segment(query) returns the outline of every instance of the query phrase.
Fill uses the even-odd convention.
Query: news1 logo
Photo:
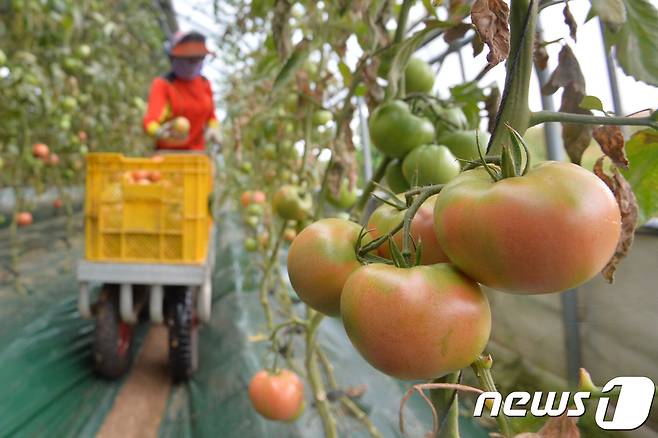
[[[597,425],[604,430],[633,430],[638,428],[648,420],[656,390],[653,381],[646,377],[616,377],[609,381],[601,390],[601,394],[597,394],[598,402],[595,417]],[[562,392],[559,400],[556,405],[557,392],[547,392],[545,403],[542,408],[543,392],[536,392],[532,395],[526,392],[512,392],[503,400],[501,394],[497,392],[483,392],[477,399],[473,415],[481,418],[487,399],[491,417],[497,417],[500,413],[501,409],[506,416],[513,417],[525,417],[528,411],[526,407],[531,401],[529,410],[532,415],[538,417],[548,416],[553,417],[561,416],[565,411],[569,417],[581,417],[585,412],[585,406],[584,401],[591,397],[591,392],[580,392],[573,393],[573,408],[568,409],[571,392]],[[605,395],[610,394],[616,387],[620,387],[612,419],[605,419],[611,397]]]

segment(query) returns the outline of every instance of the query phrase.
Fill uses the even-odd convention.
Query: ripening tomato
[[[59,156],[55,153],[51,153],[48,157],[48,164],[52,166],[56,166],[59,165],[60,161],[60,160]]]
[[[243,207],[247,207],[251,202],[252,196],[252,192],[250,191],[246,191],[242,193],[240,198],[240,202]]]
[[[347,279],[341,296],[341,315],[349,339],[362,356],[373,366],[386,374],[403,380],[428,379],[437,378],[468,366],[481,354],[489,338],[491,327],[491,316],[488,301],[476,282],[467,277],[450,264],[439,264],[428,266],[418,266],[406,269],[384,264],[370,264],[360,268]]]
[[[278,421],[294,421],[300,416],[304,408],[304,387],[300,378],[293,372],[287,369],[283,369],[276,373],[271,372],[267,370],[262,370],[255,374],[250,383],[248,391],[252,405],[257,412],[268,419]]]
[[[287,228],[284,232],[283,237],[286,242],[291,243],[293,242],[297,235],[297,231],[296,230],[291,228]]]
[[[473,279],[490,287],[518,293],[531,294],[557,292],[578,286],[595,276],[605,265],[613,254],[620,236],[620,211],[613,195],[606,185],[592,173],[575,164],[556,162],[545,162],[531,169],[526,176],[512,177],[494,183],[483,167],[463,173],[444,188],[438,196],[434,211],[435,230],[441,246],[452,262]]]
[[[416,243],[421,242],[421,264],[426,265],[449,261],[439,244],[434,231],[434,205],[438,196],[436,194],[425,201],[421,206],[412,220],[411,227],[411,235]],[[373,240],[388,233],[400,223],[401,223],[406,212],[398,210],[394,207],[387,204],[383,204],[374,211],[369,220],[367,227]],[[391,258],[390,247],[388,243],[385,243],[377,248],[377,252],[381,257]],[[402,230],[394,235],[394,240],[400,250],[402,247]],[[404,200],[404,196],[399,195],[400,200]]]
[[[62,208],[63,207],[63,203],[62,199],[58,198],[54,200],[53,204],[53,208],[58,209]]]
[[[33,145],[32,153],[33,151],[33,156],[40,159],[45,160],[48,158],[49,154],[50,153],[49,148],[46,144],[42,143],[37,143]]]
[[[160,181],[162,177],[160,172],[156,170],[155,170],[148,172],[148,178],[151,182],[155,183]]]
[[[138,183],[145,180],[148,180],[149,176],[149,172],[147,170],[139,169],[140,170],[136,170],[132,171],[132,177],[134,181]]]
[[[33,223],[33,215],[29,212],[23,211],[16,214],[16,224],[19,226],[27,226]]]
[[[345,281],[349,275],[361,266],[355,255],[355,247],[361,228],[357,223],[341,219],[329,218],[320,220],[304,228],[297,236],[290,247],[287,262],[287,268],[292,286],[302,301],[314,309],[327,315],[336,316],[340,313],[340,297]]]

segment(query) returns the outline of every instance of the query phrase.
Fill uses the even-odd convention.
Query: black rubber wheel
[[[171,373],[174,381],[187,381],[196,370],[198,365],[198,324],[192,289],[187,287],[177,287],[166,290],[168,312],[167,323],[169,327],[169,357]]]
[[[119,313],[119,300],[118,285],[104,285],[96,305],[96,322],[93,352],[96,369],[103,376],[111,379],[115,379],[123,375],[130,365],[132,358],[133,334],[133,327],[121,321]]]

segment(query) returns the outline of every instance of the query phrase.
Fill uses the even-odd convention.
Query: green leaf
[[[636,196],[640,208],[639,222],[644,223],[658,214],[658,130],[652,129],[648,129],[637,132],[626,143],[625,148],[627,157],[629,161],[629,169],[621,172],[630,184]]]
[[[614,26],[606,25],[605,39],[607,47],[615,46],[615,55],[619,64],[625,73],[651,85],[658,86],[658,56],[656,56],[656,48],[658,44],[658,10],[652,4],[650,0],[624,0],[627,13],[627,21],[615,31]]]
[[[595,96],[585,95],[579,105],[581,109],[592,110],[596,110],[604,112],[603,105],[600,99]]]
[[[352,81],[352,74],[349,67],[345,63],[345,62],[341,60],[338,64],[338,68],[343,78],[344,85],[348,88]]]
[[[605,23],[616,25],[622,25],[627,20],[626,10],[623,0],[591,0],[592,7],[590,14],[598,16]]]
[[[299,68],[301,68],[308,57],[310,53],[311,45],[308,40],[302,40],[296,47],[276,77],[273,86],[272,93],[276,93],[287,84]]]

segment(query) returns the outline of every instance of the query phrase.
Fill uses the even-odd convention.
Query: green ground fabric
[[[75,249],[70,249],[61,239],[63,221],[58,220],[34,224],[34,228],[22,230],[20,236],[24,249],[19,267],[25,290],[22,294],[16,293],[6,275],[0,283],[0,386],[2,393],[0,400],[0,437],[11,436],[93,436],[102,423],[123,381],[111,382],[99,378],[94,374],[91,351],[93,323],[82,319],[77,312],[77,285],[71,268],[73,260],[79,255],[80,240],[69,242]],[[7,231],[0,232],[0,249],[5,250],[8,245]],[[144,329],[138,331],[136,351],[143,337]],[[0,253],[0,261],[7,263],[6,253]]]
[[[67,237],[65,220],[61,217],[35,223],[32,227],[19,231],[23,249],[19,268],[25,292],[19,295],[13,288],[13,276],[4,268],[8,266],[8,230],[0,230],[0,385],[0,436],[50,436],[65,437],[94,436],[110,409],[123,381],[109,382],[98,377],[93,371],[91,352],[93,322],[81,319],[76,308],[77,290],[73,269],[81,248],[81,220],[77,215],[74,226],[74,238]],[[212,322],[202,327],[200,338],[200,369],[190,382],[173,387],[159,430],[162,437],[322,437],[322,425],[313,406],[308,404],[304,414],[297,422],[288,424],[267,421],[254,412],[247,397],[248,381],[261,366],[267,345],[263,342],[251,342],[250,337],[264,331],[265,324],[257,293],[257,269],[251,265],[253,254],[243,252],[240,228],[234,216],[225,214],[220,226],[217,263],[213,278],[214,293]],[[394,380],[374,370],[361,359],[350,344],[339,321],[327,319],[321,325],[320,339],[335,368],[336,376],[341,386],[367,384],[367,391],[358,401],[386,437],[399,437],[397,418],[399,402],[408,384]],[[406,415],[410,437],[421,436],[431,425],[431,414],[418,398],[413,397]],[[360,424],[347,414],[339,414],[340,437],[361,437],[366,435]],[[485,433],[468,420],[462,423],[462,437],[467,438],[486,437]],[[146,328],[142,326],[138,334],[136,353]]]

